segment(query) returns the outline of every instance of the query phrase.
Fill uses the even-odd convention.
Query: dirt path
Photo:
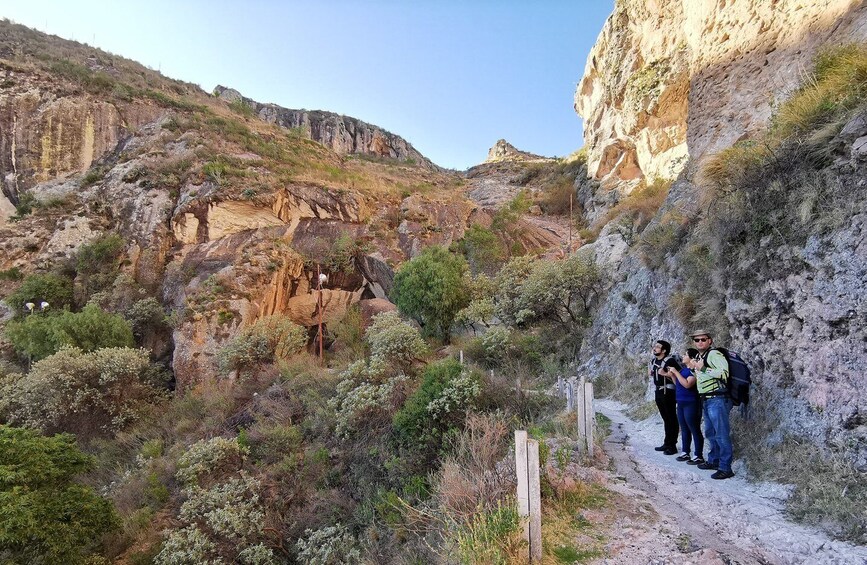
[[[653,450],[662,435],[662,424],[654,419],[635,423],[622,414],[623,405],[609,401],[597,401],[597,410],[612,419],[612,431],[605,443],[605,449],[622,484],[614,487],[625,494],[641,498],[656,511],[661,521],[648,527],[631,523],[626,546],[618,532],[610,532],[614,558],[609,563],[673,563],[808,564],[867,564],[867,548],[832,540],[822,533],[788,521],[782,506],[788,491],[781,485],[747,482],[742,475],[723,481],[710,480],[710,471],[702,471]]]

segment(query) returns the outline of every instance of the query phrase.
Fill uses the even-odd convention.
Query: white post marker
[[[579,444],[584,452],[586,434],[585,419],[584,415],[585,411],[585,392],[583,380],[576,385],[576,398],[574,408],[576,415],[576,422],[579,439]]]
[[[592,457],[594,453],[594,432],[595,414],[593,404],[594,400],[593,395],[593,382],[588,382],[584,384],[584,407],[586,442],[588,456]]]
[[[566,405],[567,411],[572,411],[574,404],[574,397],[575,391],[571,380],[566,382]]]
[[[541,562],[542,558],[541,505],[541,499],[539,457],[539,443],[535,440],[528,440],[527,444],[529,501],[529,529],[530,541],[529,546],[530,562]]]
[[[527,545],[522,551],[523,557],[529,560],[530,538],[529,501],[529,483],[527,449],[527,432],[524,430],[515,430],[515,449],[517,484],[517,501],[519,518],[523,534],[523,538]]]
[[[463,350],[460,350],[460,355],[459,353],[460,360],[460,364],[463,365],[464,363],[464,354]]]

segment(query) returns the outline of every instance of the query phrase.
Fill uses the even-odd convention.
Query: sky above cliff
[[[502,137],[520,149],[550,156],[564,156],[582,146],[581,120],[573,110],[573,95],[591,48],[613,6],[613,0],[492,0],[364,1],[337,0],[228,2],[220,0],[183,2],[156,0],[145,2],[0,0],[0,16],[51,34],[89,44],[142,63],[170,77],[199,84],[208,91],[218,84],[235,88],[250,98],[291,108],[322,109],[352,116],[399,134],[439,165],[462,170],[484,160],[489,147]]]

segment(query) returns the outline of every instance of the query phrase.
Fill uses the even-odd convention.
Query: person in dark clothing
[[[659,339],[653,346],[653,358],[650,364],[649,371],[655,390],[655,401],[664,424],[665,435],[663,443],[654,449],[670,456],[677,453],[676,443],[679,429],[676,408],[676,388],[672,377],[666,377],[669,368],[679,372],[681,367],[675,358],[670,355],[671,347],[669,342]],[[660,370],[665,370],[661,374]]]
[[[704,437],[701,430],[701,405],[696,386],[696,377],[688,367],[682,366],[680,372],[670,369],[666,369],[666,376],[673,376],[676,390],[677,417],[681,432],[681,446],[682,454],[676,459],[694,466],[705,463],[703,457]],[[682,360],[684,366],[691,359],[697,359],[699,354],[698,350],[690,347]],[[694,447],[694,454],[690,456],[690,447]]]

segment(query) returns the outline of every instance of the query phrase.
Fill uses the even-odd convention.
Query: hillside
[[[544,158],[499,139],[484,162],[462,173],[439,168],[400,136],[354,117],[258,102],[220,85],[212,94],[112,54],[3,21],[0,25],[0,512],[0,561],[9,563],[186,564],[528,563],[515,497],[514,430],[525,430],[540,443],[543,563],[803,563],[860,559],[867,543],[867,380],[856,369],[867,352],[867,314],[862,296],[867,275],[867,7],[842,0],[719,3],[619,0],[593,48],[575,94],[575,109],[585,118],[585,147],[564,159]],[[660,426],[645,374],[651,344],[665,338],[681,351],[696,326],[749,360],[754,378],[749,416],[733,415],[736,477],[715,482],[651,448]],[[557,389],[560,377],[577,376],[593,383],[598,399],[592,455],[579,437],[577,418]]]

